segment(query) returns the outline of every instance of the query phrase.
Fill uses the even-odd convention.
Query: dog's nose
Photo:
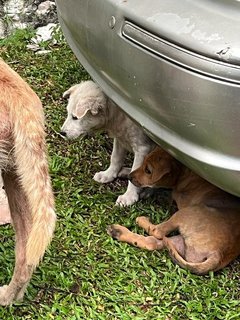
[[[66,137],[67,133],[63,131],[61,131],[60,134],[61,136]]]
[[[131,181],[132,181],[132,177],[130,173],[128,176],[128,180]]]

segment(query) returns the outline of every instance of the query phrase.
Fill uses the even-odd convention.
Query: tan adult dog
[[[48,165],[46,153],[44,126],[44,117],[41,103],[38,97],[19,75],[12,70],[4,61],[0,59],[0,168],[3,172],[3,177],[5,188],[8,198],[12,222],[16,233],[15,262],[14,274],[9,285],[2,286],[0,289],[0,305],[7,305],[22,298],[26,287],[31,277],[33,271],[43,256],[46,248],[52,237],[55,225],[55,216],[53,195],[48,170]]]
[[[192,272],[198,274],[205,274],[211,271],[216,271],[226,266],[240,254],[240,199],[233,196],[221,190],[200,177],[187,168],[158,146],[146,157],[142,166],[130,174],[130,179],[132,183],[138,186],[159,187],[171,188],[173,190],[172,195],[177,204],[179,210],[168,220],[158,225],[153,225],[146,216],[137,218],[137,224],[145,230],[150,236],[146,237],[130,232],[127,228],[117,225],[113,225],[108,228],[108,233],[115,238],[121,241],[129,243],[138,247],[145,248],[149,250],[161,249],[166,247],[173,260],[182,267],[188,269]],[[179,235],[167,237],[171,232],[178,230]]]

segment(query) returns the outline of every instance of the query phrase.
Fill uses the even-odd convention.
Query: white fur
[[[62,95],[70,98],[67,107],[68,115],[60,131],[69,139],[76,138],[85,133],[97,131],[106,131],[110,137],[114,137],[113,149],[109,168],[105,171],[97,172],[94,176],[94,180],[104,184],[113,181],[122,172],[125,156],[127,151],[132,151],[134,154],[134,161],[132,167],[133,171],[141,165],[145,156],[152,150],[155,145],[147,136],[141,128],[136,124],[112,101],[108,98],[98,86],[92,81],[86,81],[73,86]],[[140,189],[129,182],[127,190],[124,194],[119,196],[116,203],[122,206],[128,206],[138,201]],[[79,119],[73,120],[73,116]]]

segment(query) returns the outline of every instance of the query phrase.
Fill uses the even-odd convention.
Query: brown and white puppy
[[[112,181],[119,176],[124,176],[126,171],[123,166],[126,152],[130,151],[134,153],[134,159],[132,169],[128,171],[134,170],[141,165],[146,155],[155,147],[155,143],[152,142],[144,132],[141,127],[135,123],[110,99],[106,96],[100,87],[92,81],[86,81],[73,86],[64,93],[62,97],[69,97],[67,109],[68,115],[61,129],[61,134],[70,139],[76,138],[83,134],[99,131],[104,131],[108,133],[110,137],[114,138],[113,148],[111,156],[110,166],[106,171],[97,172],[94,176],[94,180],[101,183],[107,183]],[[140,189],[129,182],[127,190],[124,194],[119,196],[116,203],[122,206],[128,206],[138,201],[139,197]]]
[[[48,170],[48,165],[46,153],[43,110],[39,98],[20,76],[9,67],[4,61],[0,59],[0,168],[2,171],[4,184],[8,199],[11,215],[12,223],[16,234],[15,257],[15,264],[14,273],[9,285],[0,287],[0,305],[9,305],[15,300],[22,299],[24,292],[31,277],[33,271],[43,256],[46,248],[52,237],[55,225],[55,221],[54,200]]]
[[[172,197],[175,200],[179,210],[168,220],[158,225],[151,224],[147,217],[141,217],[137,218],[137,224],[145,230],[151,236],[145,237],[131,232],[126,228],[119,225],[113,225],[108,228],[108,233],[112,236],[120,241],[127,242],[135,246],[152,250],[166,248],[174,261],[182,267],[187,269],[196,274],[203,274],[221,269],[227,265],[240,254],[240,199],[229,194],[216,187],[194,173],[175,159],[161,148],[157,147],[146,157],[142,166],[130,174],[130,178],[133,183],[138,186],[161,187],[172,188]],[[173,231],[179,231],[178,235],[166,237]]]

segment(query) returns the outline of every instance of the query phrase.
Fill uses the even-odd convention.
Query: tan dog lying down
[[[0,305],[8,305],[14,300],[18,300],[22,298],[33,271],[43,256],[44,252],[52,237],[55,224],[55,218],[54,203],[50,180],[48,172],[48,166],[46,154],[43,111],[40,101],[37,96],[17,73],[12,70],[0,58],[0,169],[2,170],[5,189],[7,194],[13,226],[16,234],[15,257],[15,266],[13,276],[9,285],[0,288]]]
[[[113,237],[120,241],[127,242],[138,247],[152,250],[166,248],[174,261],[182,267],[188,269],[192,272],[198,274],[205,274],[211,271],[216,271],[226,266],[240,254],[240,199],[233,196],[223,191],[201,178],[176,160],[170,155],[159,147],[158,147],[146,157],[142,166],[130,174],[130,178],[133,183],[138,186],[161,187],[172,188],[172,197],[176,202],[179,210],[168,220],[158,225],[151,224],[148,218],[144,217],[137,218],[137,224],[145,230],[151,236],[145,237],[131,232],[126,228],[119,225],[113,225],[108,228],[108,233]],[[179,235],[167,237],[171,232],[178,230]]]
[[[83,134],[99,131],[106,131],[110,137],[114,138],[113,150],[111,156],[111,160],[109,168],[105,171],[97,172],[94,176],[94,180],[101,183],[107,183],[112,181],[119,176],[124,176],[126,171],[123,167],[127,150],[134,153],[134,161],[132,167],[133,171],[141,165],[146,155],[155,147],[155,143],[150,140],[141,128],[130,119],[112,100],[108,98],[97,84],[92,81],[86,81],[73,86],[62,95],[70,98],[67,106],[68,116],[61,129],[61,135],[65,136],[70,139],[78,137]],[[128,206],[139,200],[140,189],[129,182],[127,190],[124,194],[119,196],[116,203],[122,206]]]

